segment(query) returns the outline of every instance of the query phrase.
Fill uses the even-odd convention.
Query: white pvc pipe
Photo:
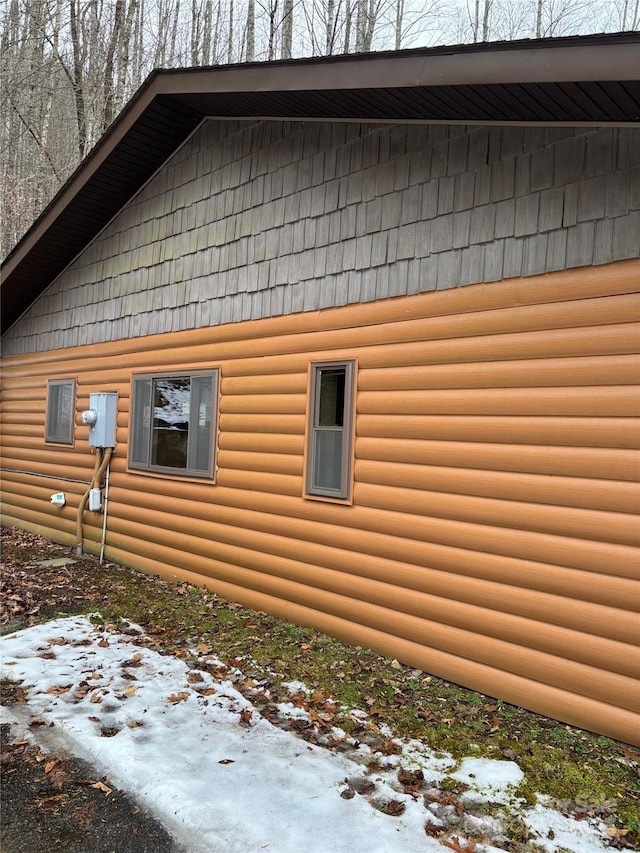
[[[101,545],[99,563],[102,564],[103,562],[106,537],[107,513],[108,509],[109,479],[110,469],[110,465],[107,465],[105,477],[104,505],[103,512],[103,521]]]

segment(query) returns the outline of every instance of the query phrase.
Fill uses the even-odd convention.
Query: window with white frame
[[[76,380],[72,378],[48,380],[45,434],[45,442],[50,443],[65,444],[72,445],[73,441],[75,418]]]
[[[133,375],[132,380],[132,396],[130,422],[129,463],[130,468],[172,475],[214,478],[215,437],[219,370],[203,370]]]
[[[353,361],[311,363],[310,392],[307,432],[307,457],[305,493],[310,496],[347,500],[351,499],[351,484],[353,429],[353,410],[355,367]]]

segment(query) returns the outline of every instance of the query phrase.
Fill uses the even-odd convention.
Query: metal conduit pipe
[[[83,552],[83,532],[82,528],[84,511],[92,489],[99,485],[105,470],[110,461],[112,453],[112,448],[98,448],[96,455],[96,462],[92,479],[89,487],[83,495],[79,504],[77,512],[76,527],[76,555],[81,556]]]

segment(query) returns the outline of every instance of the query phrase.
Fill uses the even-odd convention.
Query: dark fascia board
[[[207,115],[216,116],[215,97],[236,93],[267,94],[279,97],[281,106],[276,117],[288,118],[287,99],[304,92],[324,93],[328,105],[324,119],[348,120],[343,103],[334,114],[330,106],[340,92],[364,93],[382,89],[391,94],[394,90],[422,88],[433,92],[450,86],[483,87],[494,85],[583,83],[640,80],[640,32],[619,34],[478,44],[339,56],[202,68],[153,71],[115,121],[2,263],[2,331],[6,330],[110,220]],[[127,141],[149,121],[157,119],[156,113],[162,113],[168,130],[152,152],[143,152],[133,164],[136,177],[113,189],[110,205],[103,202],[92,215],[92,184],[126,152]],[[65,220],[85,223],[63,247],[54,236],[65,232]],[[203,109],[202,99],[187,100],[189,96],[210,95],[210,104]],[[353,113],[353,120],[367,121],[367,115]],[[475,118],[469,117],[469,123],[482,123],[476,112]],[[633,115],[627,124],[638,123],[638,115]]]
[[[577,82],[640,79],[640,31],[612,35],[514,41],[325,57],[309,59],[200,68],[158,70],[152,73],[163,79],[162,91],[167,94],[248,91],[280,91],[395,88],[417,86],[427,87],[513,83]]]

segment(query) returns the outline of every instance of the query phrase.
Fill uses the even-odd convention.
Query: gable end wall
[[[3,338],[5,355],[48,350],[256,319],[609,262],[640,256],[640,129],[619,129],[366,125],[333,123],[206,122]]]

